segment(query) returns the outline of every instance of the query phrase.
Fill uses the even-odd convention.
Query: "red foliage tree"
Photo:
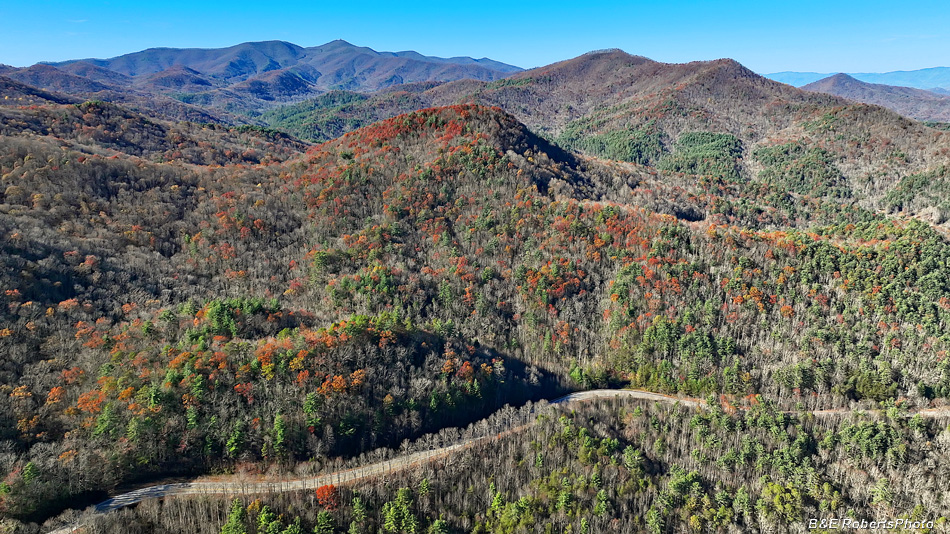
[[[315,491],[318,502],[324,509],[331,511],[336,509],[339,507],[340,501],[339,493],[335,485],[330,484],[318,487]]]

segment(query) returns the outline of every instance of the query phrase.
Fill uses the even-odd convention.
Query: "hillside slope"
[[[54,104],[77,103],[79,99],[60,94],[45,91],[29,85],[18,82],[4,76],[0,76],[0,106],[23,106],[43,104]]]
[[[90,74],[90,77],[83,77],[46,65],[36,65],[32,67],[7,71],[4,79],[17,82],[22,85],[14,88],[7,83],[4,89],[18,93],[28,92],[35,95],[52,92],[60,94],[53,101],[66,101],[79,102],[89,100],[100,100],[121,104],[128,108],[162,119],[208,123],[231,124],[245,124],[246,120],[239,119],[225,111],[190,105],[181,100],[127,86],[128,80],[108,74],[102,74],[98,68],[89,68],[87,63],[76,69],[77,72]]]

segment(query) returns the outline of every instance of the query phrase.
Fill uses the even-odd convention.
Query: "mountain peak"
[[[626,52],[619,48],[606,48],[604,49],[597,49],[589,51],[581,55],[586,56],[613,54],[619,53],[629,55]]]
[[[742,77],[760,77],[760,76],[746,67],[736,60],[731,58],[722,58],[707,62],[710,66],[722,72],[729,73],[735,76]]]
[[[836,80],[846,81],[850,80],[857,81],[855,78],[845,73],[837,73],[829,77],[829,79]]]
[[[608,48],[604,49],[591,50],[573,59],[586,58],[622,58],[627,59],[632,58],[641,60],[652,61],[644,56],[631,54],[619,48]]]
[[[358,46],[342,39],[336,39],[324,44],[306,48],[306,50],[320,53],[335,52],[337,53],[347,51],[345,52],[357,51],[376,54],[377,52],[371,48]]]
[[[824,81],[828,83],[839,84],[857,84],[862,85],[866,83],[859,80],[845,73],[838,73],[821,80],[812,83],[816,84],[820,83]]]
[[[808,84],[800,88],[807,91],[831,93],[850,98],[848,95],[840,94],[841,90],[852,90],[860,88],[873,86],[874,84],[863,82],[845,73],[838,73]]]
[[[575,76],[581,71],[606,69],[611,70],[616,68],[635,67],[643,64],[656,63],[650,59],[643,56],[630,54],[617,48],[590,51],[574,58],[566,60],[533,70],[553,71],[566,70],[565,74]]]

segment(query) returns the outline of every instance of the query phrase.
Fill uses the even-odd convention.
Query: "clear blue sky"
[[[414,50],[427,55],[486,57],[528,68],[566,59],[594,49],[617,48],[669,63],[730,57],[761,73],[788,70],[827,72],[876,72],[950,65],[950,4],[945,1],[883,1],[847,2],[805,0],[780,4],[768,0],[615,2],[600,0],[584,2],[489,0],[473,2],[407,2],[366,0],[362,2],[280,1],[267,3],[238,0],[170,0],[161,2],[120,0],[75,2],[55,0],[0,0],[0,62],[22,67],[36,62],[92,57],[110,57],[151,47],[223,47],[247,41],[279,39],[310,47],[339,38],[381,51]]]

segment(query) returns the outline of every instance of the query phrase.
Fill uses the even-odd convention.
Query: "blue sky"
[[[349,2],[292,1],[267,3],[240,0],[168,1],[90,0],[82,3],[53,0],[1,0],[0,15],[4,29],[0,34],[0,63],[23,66],[39,62],[91,57],[110,57],[151,47],[224,47],[242,42],[277,39],[312,47],[338,38],[379,50],[415,50],[428,55],[486,57],[528,68],[566,59],[594,49],[616,48],[662,61],[673,62],[732,57],[755,71],[881,72],[950,65],[950,9],[946,1],[885,1],[845,2],[806,0],[782,3],[740,0],[727,1],[619,2],[596,0],[585,2],[486,0],[475,2],[405,2],[365,0],[356,8]]]

